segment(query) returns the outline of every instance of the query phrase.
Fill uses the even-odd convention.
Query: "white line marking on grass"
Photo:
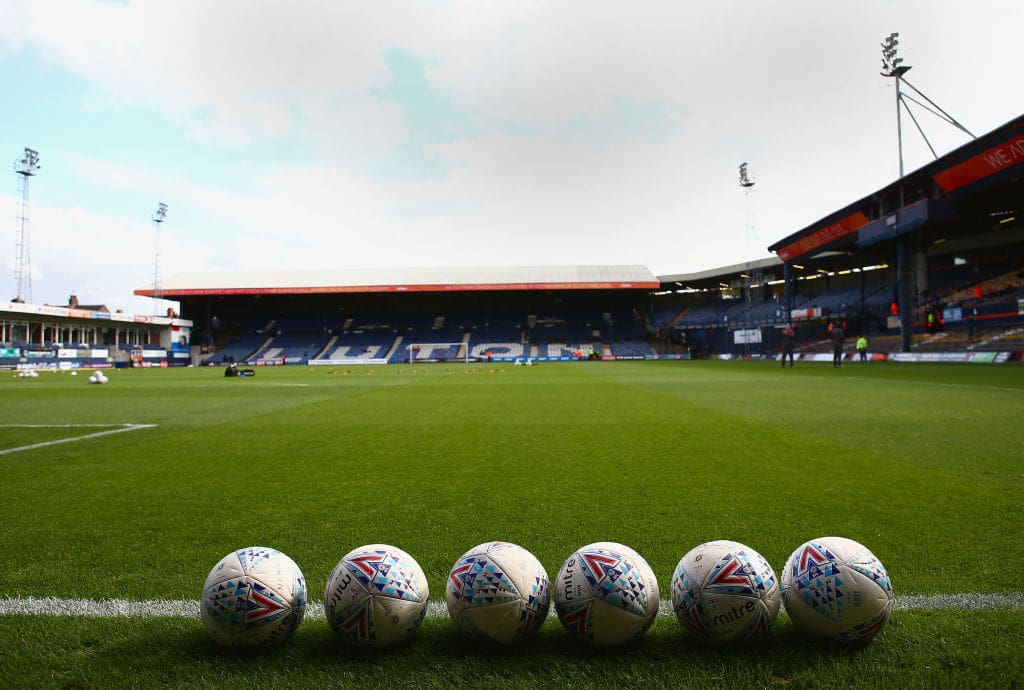
[[[1024,608],[1024,592],[1012,592],[999,594],[962,593],[958,594],[908,595],[896,598],[895,609],[966,610],[1001,609],[1019,609]]]
[[[0,615],[42,615],[88,617],[199,618],[200,605],[198,600],[161,600],[139,601],[108,599],[101,600],[85,599],[66,599],[51,597],[0,597]],[[973,610],[1024,609],[1024,592],[988,594],[973,593],[920,595],[907,595],[896,598],[894,608],[898,610]],[[444,618],[448,616],[446,603],[439,601],[429,601],[427,618]],[[318,620],[325,618],[324,608],[320,602],[308,602],[305,618]],[[674,613],[670,601],[661,601],[658,616],[672,617]]]
[[[106,428],[106,430],[93,433],[58,439],[6,449],[0,449],[0,455],[84,440],[115,434],[156,427],[156,424],[128,424],[118,425],[114,428],[109,428],[116,425],[88,424],[71,424],[29,425],[8,424],[0,426],[0,428]]]
[[[154,618],[177,617],[196,618],[200,615],[199,600],[165,600],[135,601],[108,599],[102,600],[78,599],[64,599],[52,597],[15,597],[0,599],[0,615],[49,615],[83,617],[139,617]]]

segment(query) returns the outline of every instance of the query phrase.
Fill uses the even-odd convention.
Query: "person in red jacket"
[[[831,335],[833,343],[833,367],[841,367],[842,363],[844,342],[845,336],[843,329],[840,324],[835,324],[831,329]]]

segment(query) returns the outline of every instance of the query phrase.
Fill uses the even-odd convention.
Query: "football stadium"
[[[652,276],[642,265],[171,276],[161,288],[182,304],[182,315],[137,318],[76,306],[3,305],[3,550],[3,675],[6,685],[498,685],[766,685],[1012,686],[1022,679],[1022,555],[1012,540],[1024,494],[1020,448],[1024,287],[1021,278],[1024,117],[771,245],[778,257],[689,275]],[[826,536],[846,536],[869,550],[894,595],[859,645],[809,639],[778,600],[746,644],[711,644],[684,624],[682,557],[700,544],[731,539],[765,562],[776,592],[791,553]],[[218,560],[252,546],[287,554],[299,574],[305,616],[291,616],[285,642],[264,650],[217,644],[201,623],[202,584]],[[529,634],[488,644],[485,623],[455,624],[443,603],[461,554],[496,541],[519,545],[540,569]],[[373,648],[386,622],[328,620],[320,595],[345,554],[369,545],[389,545],[420,569],[414,629],[387,650]],[[556,609],[567,566],[595,555],[627,555],[650,571],[640,628]],[[240,595],[230,601],[235,624],[251,611],[275,619],[289,600],[258,605]],[[779,367],[780,330],[790,322],[796,330],[796,365]],[[724,625],[729,610],[720,595],[705,602],[708,625]],[[846,330],[840,370],[833,368],[828,325]],[[607,647],[593,644],[609,628],[630,633]],[[860,334],[872,343],[862,361],[854,346]],[[922,191],[893,208],[900,187]],[[224,377],[237,367],[253,376]]]
[[[180,304],[160,316],[128,314],[99,305],[0,302],[0,686],[37,687],[1020,687],[1024,680],[1024,551],[1016,543],[1024,497],[1024,208],[1024,114],[816,220],[770,241],[771,258],[662,276],[636,264],[188,272],[140,286],[134,294]]]

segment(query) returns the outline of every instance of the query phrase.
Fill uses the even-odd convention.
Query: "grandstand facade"
[[[486,359],[604,359],[708,356],[771,356],[778,350],[781,325],[794,323],[804,355],[826,350],[828,323],[841,323],[851,340],[862,334],[871,339],[873,355],[937,351],[955,352],[967,359],[981,352],[1015,353],[1024,346],[1024,225],[1020,205],[1024,195],[1024,115],[768,246],[775,256],[699,272],[655,277],[644,266],[594,266],[250,272],[183,274],[162,281],[163,296],[181,301],[182,311],[197,321],[195,341],[202,361],[264,364],[333,362]],[[151,296],[152,286],[135,292]]]
[[[161,297],[179,301],[187,319],[131,316],[69,307],[0,304],[0,367],[53,363],[57,366],[120,365],[141,350],[150,364],[247,364],[394,363],[406,361],[632,359],[709,356],[775,356],[783,324],[794,323],[804,357],[827,351],[827,324],[840,323],[849,338],[868,336],[873,357],[906,359],[929,352],[957,362],[1020,359],[1024,344],[1024,122],[1023,115],[768,246],[774,256],[693,273],[655,276],[644,266],[567,266],[184,273],[161,280]],[[134,290],[137,295],[154,296],[153,285]]]
[[[255,272],[244,274],[195,274],[170,277],[160,284],[165,298],[180,300],[184,312],[197,316],[196,338],[202,363],[292,364],[395,363],[411,361],[520,360],[564,360],[622,357],[640,358],[653,355],[643,317],[652,292],[662,283],[642,265],[414,269],[385,269],[374,271]]]

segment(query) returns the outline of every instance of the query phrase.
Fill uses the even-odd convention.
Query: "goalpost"
[[[466,363],[470,361],[469,348],[466,344],[461,342],[422,343],[411,343],[406,346],[406,361],[411,364],[418,362],[461,361]]]

